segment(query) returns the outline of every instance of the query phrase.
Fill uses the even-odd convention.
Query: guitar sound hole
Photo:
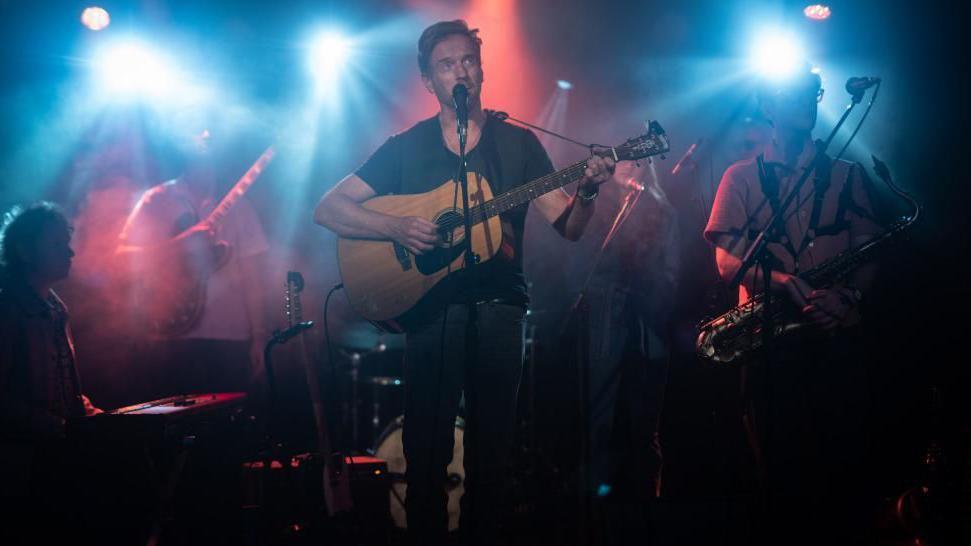
[[[441,237],[446,246],[450,246],[462,240],[463,237],[454,238],[455,231],[463,227],[464,221],[464,217],[459,211],[451,210],[440,215],[435,221],[439,228],[438,230]]]
[[[439,226],[438,230],[443,242],[442,246],[437,246],[432,250],[421,255],[415,256],[415,263],[419,272],[425,275],[430,275],[448,267],[448,265],[461,255],[463,248],[460,244],[465,238],[461,234],[464,220],[464,216],[460,212],[453,209],[441,213],[434,221]],[[454,236],[457,230],[461,231],[458,237]]]

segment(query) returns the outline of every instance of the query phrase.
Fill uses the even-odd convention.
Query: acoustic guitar
[[[401,332],[400,319],[451,272],[460,269],[464,258],[464,215],[461,206],[455,207],[455,181],[450,180],[432,191],[420,194],[378,196],[362,202],[364,208],[395,216],[415,216],[425,218],[438,225],[442,243],[432,250],[421,255],[415,255],[395,241],[338,238],[338,260],[345,291],[354,310],[384,330]],[[588,162],[584,159],[564,169],[521,185],[495,196],[485,178],[474,172],[468,174],[469,196],[472,230],[471,246],[477,263],[485,262],[495,256],[501,246],[502,236],[499,215],[582,178]],[[594,153],[617,161],[635,160],[665,153],[670,149],[663,128],[655,121],[651,121],[647,133],[628,140],[620,146],[599,150]]]

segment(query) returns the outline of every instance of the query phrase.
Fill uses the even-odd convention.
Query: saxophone
[[[715,363],[741,363],[748,359],[760,349],[763,341],[763,327],[765,323],[763,294],[759,294],[713,319],[704,321],[699,326],[699,333],[696,343],[696,352],[702,359]],[[860,266],[871,261],[875,253],[908,227],[917,219],[915,215],[897,222],[881,235],[858,247],[843,252],[801,275],[802,279],[816,289],[829,288],[841,282]],[[771,321],[774,337],[790,339],[806,331],[809,324],[798,319],[795,306],[782,303],[773,306]]]

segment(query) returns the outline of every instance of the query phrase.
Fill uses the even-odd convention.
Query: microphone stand
[[[263,353],[263,358],[264,369],[268,390],[268,419],[271,424],[272,429],[275,425],[277,404],[279,393],[277,387],[275,372],[272,357],[273,347],[284,344],[297,335],[315,325],[313,321],[302,321],[282,331],[274,331],[270,338],[264,346]]]
[[[807,164],[795,185],[748,248],[737,271],[729,285],[729,289],[735,289],[741,284],[747,271],[758,263],[762,272],[764,285],[762,297],[763,307],[762,340],[763,362],[765,378],[765,417],[763,426],[764,436],[761,442],[761,455],[763,462],[764,500],[766,508],[771,501],[770,492],[771,482],[768,476],[768,455],[772,404],[770,392],[772,367],[773,344],[775,329],[772,318],[771,275],[772,271],[771,260],[767,250],[769,242],[777,238],[784,228],[784,213],[799,195],[802,188],[812,172],[816,171],[817,159],[824,154],[853,109],[863,98],[863,91],[851,93],[851,101],[825,141],[815,140],[816,151],[813,159]],[[757,159],[759,177],[764,186],[766,174],[762,156]]]
[[[459,170],[458,177],[461,188],[462,198],[464,229],[464,249],[465,258],[463,266],[463,270],[466,276],[471,278],[474,273],[476,262],[471,243],[472,223],[469,204],[466,148],[467,140],[467,118],[463,120],[458,116],[457,125],[457,131],[459,139]]]
[[[781,226],[781,219],[787,209],[798,196],[802,187],[808,179],[813,170],[806,167],[795,185],[781,205],[755,239],[746,252],[742,260],[742,264],[733,278],[730,286],[734,288],[739,286],[748,270],[757,262],[761,262],[770,237],[776,235],[778,230]],[[852,94],[852,100],[837,123],[831,131],[826,141],[816,141],[816,153],[813,160],[808,164],[815,165],[815,159],[826,151],[851,112],[862,99],[863,93]],[[760,176],[763,174],[760,168]]]
[[[472,223],[468,183],[468,166],[466,153],[468,122],[468,109],[467,102],[462,105],[465,115],[459,115],[457,107],[457,132],[459,140],[459,168],[458,179],[461,187],[464,230],[464,252],[465,256],[462,271],[466,285],[474,292],[477,285],[477,267],[478,257],[474,254],[472,246]],[[476,367],[478,358],[477,351],[479,345],[478,304],[472,293],[464,295],[467,299],[467,313],[464,346],[464,360],[466,377],[471,377],[470,371]],[[466,433],[465,437],[471,452],[478,454],[479,436],[479,424],[476,419],[477,405],[477,388],[463,388],[467,406]],[[480,137],[485,128],[480,126]],[[445,366],[444,361],[439,364]]]

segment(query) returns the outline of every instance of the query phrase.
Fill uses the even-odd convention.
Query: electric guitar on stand
[[[361,203],[364,208],[396,216],[416,216],[425,218],[437,224],[443,243],[431,251],[420,255],[414,255],[403,246],[393,241],[340,238],[338,242],[338,258],[343,284],[352,308],[362,316],[386,330],[401,332],[400,320],[433,288],[447,276],[448,272],[462,267],[465,234],[463,209],[454,205],[454,181],[448,181],[432,191],[420,194],[378,196]],[[468,178],[472,233],[472,250],[479,262],[486,262],[498,252],[502,242],[502,232],[499,215],[582,178],[587,165],[586,160],[494,196],[487,180],[477,173],[470,172]],[[635,160],[665,153],[670,149],[663,129],[656,121],[652,121],[646,134],[630,139],[619,146],[596,151],[596,155],[612,158],[616,161]]]
[[[316,428],[317,448],[324,462],[323,471],[323,488],[328,514],[332,516],[338,513],[351,510],[353,506],[350,484],[350,474],[344,455],[334,453],[330,438],[325,406],[316,366],[308,357],[305,336],[299,336],[297,350],[298,358],[305,372]],[[302,313],[301,293],[304,288],[304,280],[301,273],[291,270],[287,274],[286,303],[287,328],[291,328],[303,322]]]

